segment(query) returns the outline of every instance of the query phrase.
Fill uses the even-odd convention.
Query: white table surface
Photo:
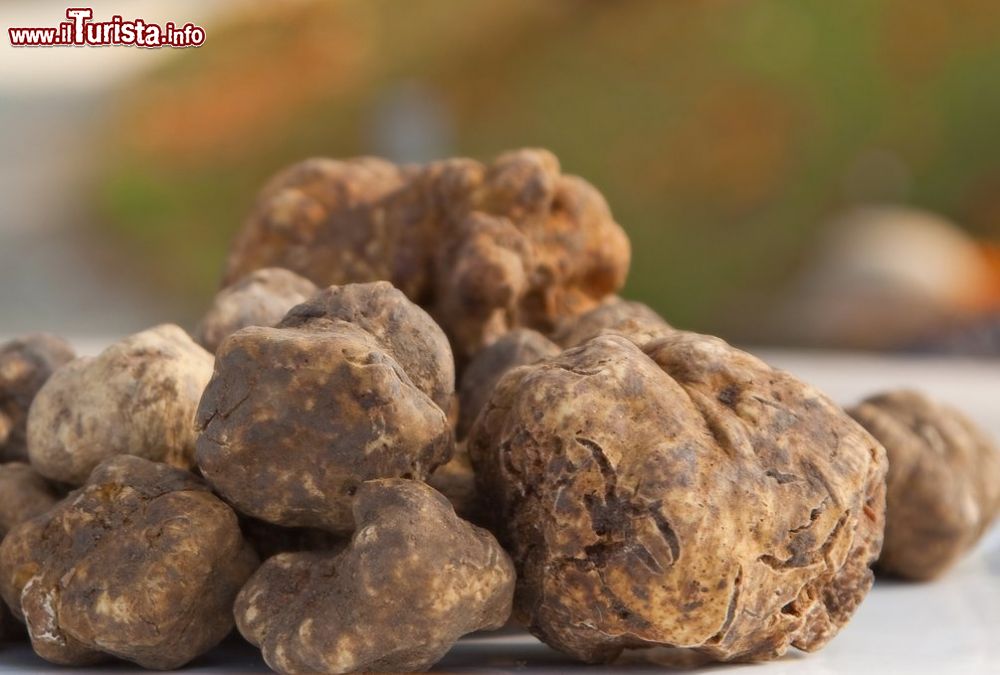
[[[850,623],[825,649],[810,656],[793,651],[778,661],[760,665],[714,665],[701,667],[696,672],[752,672],[758,675],[793,673],[800,675],[866,674],[909,675],[940,673],[1000,674],[1000,528],[995,528],[976,549],[942,579],[922,585],[879,580]],[[959,406],[1000,440],[1000,361],[968,361],[813,352],[764,351],[761,355],[772,364],[783,367],[825,390],[844,405],[884,388],[907,386],[923,389],[938,398]],[[569,670],[650,672],[662,669],[647,663],[616,664],[612,669],[574,664],[525,633],[502,632],[468,637],[459,642],[436,669],[443,672],[495,672],[563,673]],[[257,651],[235,637],[185,669],[191,673],[268,672]],[[37,659],[26,645],[0,647],[0,672],[69,672]],[[74,672],[128,672],[136,669],[126,664]],[[83,352],[94,352],[98,342],[81,344]]]

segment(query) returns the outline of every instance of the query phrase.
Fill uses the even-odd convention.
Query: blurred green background
[[[751,339],[776,333],[760,325],[813,257],[828,218],[857,204],[890,203],[930,209],[957,223],[981,243],[1000,239],[1000,1],[914,2],[910,0],[769,0],[754,2],[447,0],[340,0],[234,7],[223,23],[212,27],[204,47],[178,53],[156,71],[118,93],[119,104],[105,126],[95,191],[96,223],[150,281],[202,308],[218,283],[224,251],[265,179],[288,163],[310,156],[348,156],[380,152],[410,160],[457,153],[487,160],[506,149],[537,144],[555,151],[567,172],[582,175],[601,189],[633,242],[634,258],[626,295],[646,301],[678,326]],[[1000,283],[985,294],[1000,298]]]

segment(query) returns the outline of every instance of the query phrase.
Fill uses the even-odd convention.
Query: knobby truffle
[[[869,567],[878,555],[883,530],[885,450],[835,405],[814,389],[715,338],[677,331],[640,349],[622,336],[600,336],[553,359],[511,371],[500,382],[469,436],[470,451],[481,486],[494,509],[496,529],[519,569],[516,612],[527,620],[531,631],[552,646],[584,661],[608,661],[627,648],[666,646],[694,650],[717,660],[762,660],[778,657],[792,645],[806,651],[821,648],[850,617],[873,583]]]
[[[1000,512],[1000,452],[987,435],[962,413],[914,391],[900,390],[875,395],[849,410],[850,414],[885,446],[888,458],[885,540],[877,568],[890,574],[917,580],[931,579],[943,573],[975,545]]]
[[[305,301],[317,291],[316,286],[310,281],[288,270],[277,268],[264,268],[253,272],[220,291],[199,324],[196,334],[199,343],[208,351],[214,353],[224,338],[236,331],[247,326],[272,326],[278,323],[292,307]]]
[[[166,324],[127,337],[113,344],[96,357],[81,357],[60,368],[39,391],[28,417],[28,448],[32,467],[48,478],[74,485],[81,485],[95,466],[106,458],[121,454],[135,455],[185,468],[192,467],[195,441],[194,416],[199,400],[212,372],[212,357],[177,326]]]
[[[70,345],[60,338],[45,334],[31,334],[0,346],[0,462],[13,461],[26,461],[28,457],[26,445],[26,422],[29,408],[38,391],[56,369],[72,360],[75,355]]]
[[[178,668],[222,641],[233,625],[231,607],[239,589],[256,567],[257,558],[241,535],[235,514],[199,479],[184,471],[133,456],[116,456],[98,466],[84,485],[43,515],[14,527],[0,546],[0,592],[10,608],[27,624],[34,651],[47,660],[62,665],[86,665],[114,656],[152,669]]]
[[[357,528],[347,549],[339,554],[293,553],[277,555],[263,564],[239,594],[235,606],[236,624],[245,638],[261,648],[267,664],[281,673],[342,673],[358,671],[424,671],[441,658],[461,635],[477,630],[501,628],[509,617],[514,587],[513,565],[491,534],[458,518],[445,498],[421,482],[396,479],[365,482],[358,491],[354,507]]]
[[[198,413],[197,459],[203,474],[222,495],[243,513],[280,526],[321,528],[338,534],[353,530],[351,503],[355,490],[364,481],[385,476],[423,479],[452,456],[453,437],[448,417],[436,400],[446,405],[454,399],[453,365],[445,336],[430,318],[385,282],[328,289],[290,312],[277,328],[247,327],[228,337],[219,348],[214,375],[205,392]]]
[[[521,326],[548,332],[563,318],[585,312],[625,283],[631,246],[600,193],[583,179],[561,173],[558,161],[549,151],[528,149],[503,154],[488,166],[469,159],[452,159],[419,166],[399,166],[373,157],[348,160],[311,159],[281,171],[263,188],[254,210],[234,242],[226,265],[225,284],[262,267],[281,265],[322,286],[386,279],[431,313],[449,337],[461,363],[508,330]]]

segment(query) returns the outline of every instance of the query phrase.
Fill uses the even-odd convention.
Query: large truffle
[[[278,323],[292,307],[305,301],[317,291],[316,286],[310,281],[288,270],[280,268],[264,268],[251,273],[223,289],[214,298],[212,304],[200,322],[196,333],[198,341],[207,350],[214,353],[225,337],[242,328],[249,326],[272,326]]]
[[[914,391],[900,390],[875,395],[849,410],[850,414],[885,446],[888,459],[885,541],[878,563],[879,570],[906,578],[924,580],[939,576],[975,545],[1000,512],[1000,452],[984,432],[960,412]]]
[[[431,313],[451,339],[460,363],[513,327],[523,326],[547,332],[565,317],[585,312],[624,284],[630,257],[629,243],[600,193],[584,180],[561,173],[558,160],[546,150],[528,149],[503,154],[488,166],[469,159],[454,159],[403,168],[373,157],[348,160],[312,159],[283,170],[264,187],[253,211],[232,246],[224,277],[227,284],[258,268],[277,265],[293,270],[321,286],[386,279]]]
[[[281,554],[265,562],[240,593],[235,606],[236,624],[245,638],[261,648],[267,665],[282,673],[343,673],[357,671],[423,671],[441,658],[461,635],[477,630],[501,628],[509,617],[514,586],[514,566],[491,534],[458,518],[445,498],[423,483],[398,479],[365,482],[359,489],[353,508],[358,527],[347,550],[338,554],[304,553]]]
[[[121,454],[135,455],[185,468],[192,467],[195,441],[194,414],[203,390],[211,377],[213,358],[178,327],[166,324],[127,337],[113,344],[96,357],[81,357],[60,368],[40,390],[30,410],[28,421],[28,445],[30,460],[34,468],[48,478],[74,485],[81,485],[95,466],[106,458]]]
[[[512,371],[502,379],[471,433],[469,444],[477,475],[495,514],[494,525],[518,566],[517,612],[527,620],[531,631],[549,644],[584,661],[608,661],[627,648],[663,646],[693,650],[718,660],[762,660],[777,657],[793,646],[809,651],[822,647],[850,617],[873,583],[869,566],[878,555],[883,529],[885,457],[883,448],[827,398],[814,389],[715,338],[677,331],[640,349],[622,336],[601,336],[549,360]]]
[[[319,528],[347,534],[354,527],[350,501],[362,481],[385,477],[425,478],[452,455],[453,439],[449,419],[435,400],[448,401],[454,399],[452,367],[445,337],[427,315],[384,282],[326,290],[313,301],[294,309],[277,328],[247,327],[227,338],[219,349],[214,376],[206,390],[198,412],[197,461],[204,475],[226,499],[246,514],[277,525]]]
[[[61,665],[85,665],[115,656],[151,669],[177,668],[216,645],[233,627],[231,607],[238,590],[256,567],[256,556],[241,536],[236,515],[197,478],[184,471],[129,455],[110,458],[95,469],[85,486],[71,494],[45,514],[15,527],[0,546],[0,592],[12,611],[26,622],[34,649],[42,658]]]
[[[29,408],[38,391],[55,370],[73,359],[75,355],[70,345],[60,338],[45,334],[32,334],[6,343],[0,347],[0,462],[13,461],[26,461],[28,457],[26,445],[26,422]]]
[[[552,335],[552,339],[565,348],[574,347],[602,334],[615,334],[620,335],[641,346],[655,339],[668,335],[673,329],[660,315],[643,303],[615,296],[608,299],[593,309],[579,316],[565,319]]]

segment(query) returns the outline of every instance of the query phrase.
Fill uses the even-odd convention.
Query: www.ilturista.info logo
[[[65,11],[67,20],[54,27],[9,27],[8,31],[11,45],[15,47],[100,46],[132,46],[148,48],[171,48],[199,47],[204,43],[206,35],[203,27],[188,22],[181,27],[170,21],[162,25],[147,22],[142,19],[124,20],[122,16],[116,14],[108,21],[93,21],[93,8],[70,8]]]

